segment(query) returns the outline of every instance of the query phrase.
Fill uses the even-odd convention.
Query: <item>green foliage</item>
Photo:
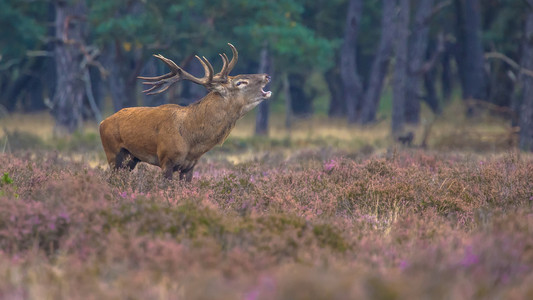
[[[30,51],[39,51],[46,47],[48,24],[48,11],[49,3],[46,1],[31,1],[1,0],[0,5],[0,105],[11,109],[16,99],[8,98],[9,97],[14,97],[23,92],[29,92],[20,87],[21,82],[16,82],[31,74],[35,77],[39,77],[40,69],[40,65],[36,62],[36,58],[29,56]],[[15,83],[18,83],[18,89],[16,89]]]
[[[348,0],[284,0],[280,1],[238,0],[208,1],[136,0],[124,1],[86,0],[87,8],[86,24],[87,44],[99,46],[101,51],[107,51],[106,47],[113,43],[117,45],[124,62],[135,60],[134,64],[141,64],[149,55],[159,52],[178,61],[183,60],[194,54],[204,55],[219,66],[218,52],[227,52],[226,42],[233,42],[242,54],[236,72],[249,72],[257,67],[259,49],[269,46],[277,71],[298,72],[306,74],[323,73],[338,64],[337,53],[343,37]],[[27,55],[46,55],[42,50],[49,51],[54,31],[52,27],[55,1],[27,1],[5,0],[0,2],[0,70],[4,71],[0,77],[0,88],[6,87],[5,82],[12,82],[24,74],[29,74],[44,66]],[[515,60],[519,59],[526,5],[525,1],[499,0],[482,3],[483,40],[486,49],[502,52]],[[366,80],[381,32],[380,26],[382,1],[364,1],[358,41],[358,66],[362,79]],[[453,2],[436,13],[431,20],[431,35],[433,42],[438,32],[444,32],[450,42],[455,42],[455,8]],[[328,101],[329,90],[322,85],[322,105]],[[390,106],[381,101],[385,110],[390,111]],[[123,67],[133,69],[133,64]],[[415,0],[413,10],[418,6]],[[11,98],[3,101],[16,101]]]
[[[5,172],[1,178],[0,183],[0,185],[4,185],[11,184],[14,182],[12,178],[9,175],[9,173]]]
[[[283,1],[251,1],[241,6],[244,10],[238,13],[249,17],[244,19],[242,23],[235,27],[234,31],[240,39],[251,41],[251,46],[256,49],[268,44],[273,51],[276,61],[290,71],[304,71],[313,67],[324,70],[333,66],[333,52],[336,44],[324,36],[320,36],[312,29],[306,26],[302,20],[306,7],[298,1],[287,0]]]
[[[164,0],[146,1],[132,1],[127,3],[98,0],[90,0],[89,4],[90,10],[89,19],[94,29],[92,33],[96,42],[101,45],[111,41],[120,43],[128,52],[131,47],[142,48],[151,48],[150,52],[164,50],[167,55],[183,58],[188,54],[199,53],[208,57],[213,57],[218,53],[213,50],[222,48],[226,51],[225,42],[234,42],[245,58],[256,60],[259,49],[265,45],[269,45],[278,64],[288,66],[290,71],[300,71],[304,69],[317,68],[323,70],[332,67],[334,49],[339,43],[324,36],[318,35],[316,31],[303,23],[308,3],[293,0],[275,1],[255,1],[227,0],[214,4],[208,1],[189,1],[179,2]]]
[[[14,63],[11,59],[20,60],[25,56],[27,50],[32,50],[38,48],[46,31],[47,7],[47,3],[43,1],[33,2],[10,0],[2,0],[0,4],[0,66],[5,68],[7,63],[9,65]]]
[[[513,57],[517,58],[521,47],[523,35],[523,22],[527,8],[524,1],[502,0],[484,3],[482,7],[483,11],[484,20],[483,40],[485,45],[492,50],[501,52]]]
[[[0,191],[0,196],[11,196],[15,198],[15,199],[19,198],[19,194],[17,193],[18,187],[12,183],[14,183],[14,181],[10,176],[8,172],[4,172],[4,173],[0,179],[0,187],[3,187]]]

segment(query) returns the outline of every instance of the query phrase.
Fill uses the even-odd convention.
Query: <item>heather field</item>
[[[309,133],[295,132],[287,138],[255,138],[246,136],[244,126],[237,130],[224,145],[207,154],[198,165],[192,183],[166,182],[156,168],[141,163],[134,172],[112,173],[106,168],[97,135],[90,132],[64,140],[55,140],[13,131],[0,154],[0,271],[0,299],[408,299],[533,299],[533,155],[500,148],[496,142],[484,148],[485,137],[479,139],[475,151],[447,142],[457,129],[434,133],[428,150],[400,147],[388,141],[383,129],[354,129],[350,138],[333,131]]]

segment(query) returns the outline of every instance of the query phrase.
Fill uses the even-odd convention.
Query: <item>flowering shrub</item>
[[[235,165],[209,155],[197,166],[192,183],[164,181],[158,169],[142,164],[132,172],[112,172],[77,162],[53,152],[0,154],[0,242],[0,298],[65,298],[265,299],[442,298],[464,299],[477,298],[529,298],[533,292],[533,158],[515,152],[493,157],[411,151],[361,157],[339,153],[306,150],[286,156],[272,155]]]

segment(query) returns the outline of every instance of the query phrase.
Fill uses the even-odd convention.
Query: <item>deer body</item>
[[[180,179],[191,181],[194,167],[201,156],[218,144],[223,143],[235,125],[236,121],[265,99],[270,98],[271,92],[265,92],[262,88],[271,80],[267,74],[258,74],[227,76],[228,69],[236,59],[236,50],[231,46],[234,51],[234,58],[231,63],[223,56],[224,63],[223,70],[213,77],[212,68],[205,58],[203,65],[206,72],[207,81],[199,83],[205,85],[210,91],[205,97],[195,103],[185,107],[174,104],[168,104],[155,107],[140,107],[124,108],[101,122],[100,127],[100,133],[103,146],[109,165],[116,169],[125,167],[131,170],[141,161],[161,167],[165,177],[171,179],[173,172],[180,171]],[[176,72],[153,78],[143,78],[151,81],[154,87],[147,92],[159,87],[163,91],[182,77],[189,76],[177,66]]]

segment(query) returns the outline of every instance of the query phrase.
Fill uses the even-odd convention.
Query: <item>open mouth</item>
[[[266,82],[264,86],[263,86],[261,90],[262,96],[263,98],[267,98],[267,99],[271,97],[272,93],[271,91],[266,91],[265,93],[264,88],[271,80],[271,77],[268,75],[267,74],[265,78]]]
[[[266,91],[266,92],[262,89],[261,88],[262,97],[266,98],[270,98],[272,93],[271,91]]]

